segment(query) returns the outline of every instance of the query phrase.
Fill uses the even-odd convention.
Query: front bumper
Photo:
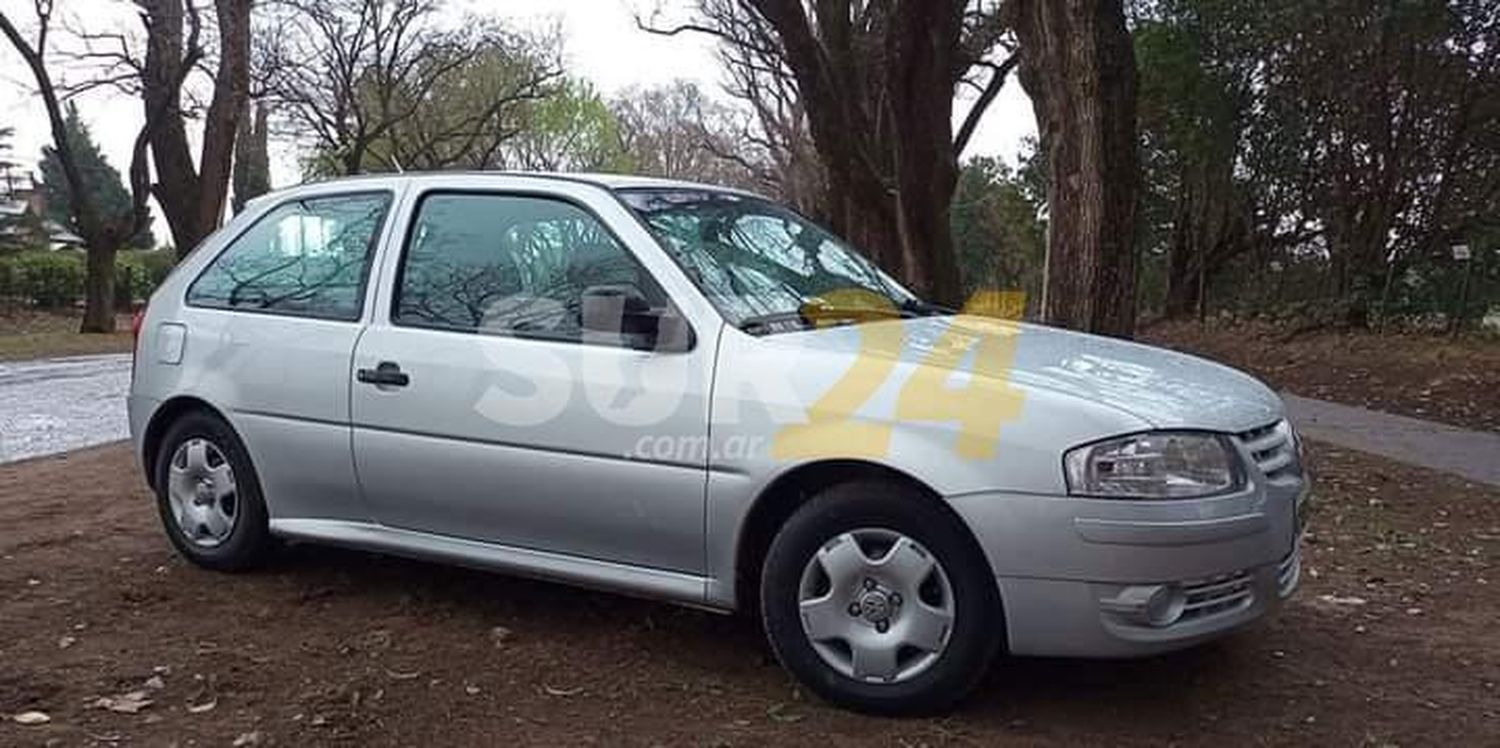
[[[1098,657],[1132,657],[1183,648],[1220,636],[1270,614],[1295,590],[1300,578],[1298,539],[1307,486],[1301,475],[1277,480],[1255,480],[1243,493],[1206,499],[1162,501],[1102,500],[1006,493],[985,493],[950,497],[949,502],[973,530],[993,568],[1003,603],[1009,652],[1018,655]]]

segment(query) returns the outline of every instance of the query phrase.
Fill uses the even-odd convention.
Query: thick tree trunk
[[[237,215],[248,201],[270,191],[268,144],[268,112],[264,102],[257,103],[252,117],[248,100],[241,115],[240,131],[235,143],[235,162],[232,176],[233,188],[233,210]]]
[[[80,329],[81,333],[111,333],[115,331],[115,263],[118,247],[113,243],[87,246],[85,289],[85,309]]]
[[[1192,257],[1193,248],[1186,243],[1174,242],[1169,253],[1168,262],[1167,283],[1164,306],[1164,317],[1168,319],[1184,319],[1192,315],[1198,304],[1198,294],[1199,288],[1197,267]]]
[[[142,75],[142,97],[147,119],[151,120],[149,142],[157,179],[152,191],[165,215],[178,255],[182,256],[196,244],[195,212],[198,178],[189,145],[180,104],[181,85],[185,76],[183,50],[186,43],[183,0],[141,0],[147,32],[147,49]]]
[[[214,92],[205,117],[200,163],[199,194],[197,200],[195,217],[198,242],[216,230],[223,218],[228,196],[239,119],[247,101],[249,85],[250,23],[251,0],[215,0],[219,37],[219,61],[214,84]]]
[[[888,42],[890,57],[885,68],[884,85],[892,112],[895,201],[904,279],[934,301],[956,307],[962,304],[960,279],[952,245],[949,211],[957,181],[958,170],[952,123],[954,43],[961,36],[961,5],[928,2],[899,3],[893,23],[896,27],[920,29],[921,33],[895,32]]]
[[[1127,338],[1134,332],[1136,271],[1135,220],[1138,167],[1135,104],[1135,63],[1121,3],[1096,0],[1015,0],[1015,25],[1021,49],[1020,79],[1032,101],[1050,171],[1047,280],[1042,317],[1050,324]]]
[[[808,118],[809,131],[828,178],[827,199],[835,230],[872,256],[881,267],[935,301],[958,305],[961,291],[947,214],[958,175],[952,125],[953,89],[964,3],[906,0],[886,8],[892,16],[879,31],[853,28],[848,2],[813,3],[814,24],[801,0],[750,0],[752,4],[776,31]]]
[[[219,34],[219,57],[213,96],[205,115],[199,163],[195,164],[184,123],[180,100],[187,68],[194,64],[196,36],[185,24],[192,20],[183,0],[139,0],[146,14],[147,52],[143,75],[143,98],[147,119],[152,121],[150,143],[157,179],[152,191],[166,216],[179,257],[187,254],[217,227],[222,217],[227,197],[238,119],[248,91],[249,26],[250,0],[215,0]]]

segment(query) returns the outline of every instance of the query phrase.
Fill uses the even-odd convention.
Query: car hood
[[[903,325],[903,343],[898,350],[865,346],[859,355],[880,355],[916,366],[929,359],[938,346],[953,344],[949,331],[1013,338],[1015,349],[1008,365],[971,374],[1003,379],[1013,386],[1068,395],[1128,413],[1151,427],[1240,432],[1268,424],[1284,417],[1281,399],[1260,381],[1235,369],[1190,355],[1133,342],[1036,325],[960,315],[865,323],[869,325]],[[825,351],[860,345],[847,326],[771,336],[777,344]],[[964,356],[958,368],[966,370],[980,365],[976,356]]]

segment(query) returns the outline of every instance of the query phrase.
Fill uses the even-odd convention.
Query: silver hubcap
[[[184,442],[175,450],[170,464],[168,492],[169,503],[178,529],[191,543],[202,547],[214,547],[226,540],[233,531],[238,514],[238,499],[233,471],[221,450],[209,440],[194,438]]]
[[[946,648],[955,617],[952,587],[945,572],[934,556],[915,541],[893,530],[865,528],[842,534],[825,543],[808,562],[802,575],[798,597],[803,631],[826,664],[850,678],[880,683],[893,683],[911,679],[932,665]]]

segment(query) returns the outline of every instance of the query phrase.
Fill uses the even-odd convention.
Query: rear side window
[[[188,290],[187,303],[196,306],[256,311],[339,320],[355,320],[359,317],[374,249],[391,200],[388,193],[361,194],[311,198],[288,202],[270,211],[220,253]]]
[[[408,240],[393,310],[393,322],[405,326],[574,341],[582,340],[582,311],[584,293],[612,289],[631,292],[653,307],[665,304],[665,295],[633,257],[590,212],[563,200],[521,195],[438,193],[423,198]]]

